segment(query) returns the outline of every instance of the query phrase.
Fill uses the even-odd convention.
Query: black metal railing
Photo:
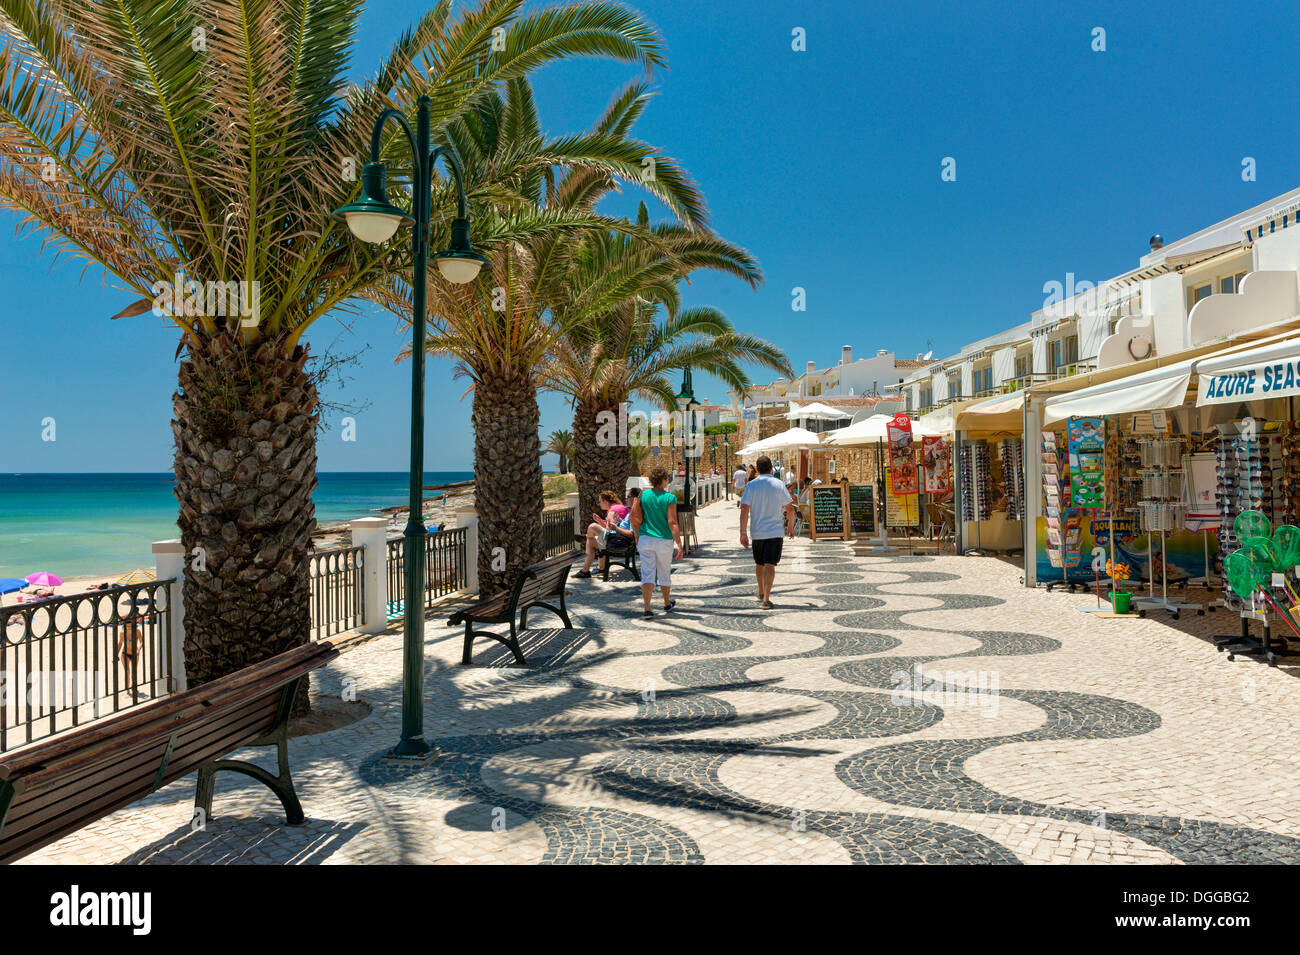
[[[544,510],[542,514],[542,537],[544,553],[547,558],[575,549],[575,508],[556,508],[549,510]]]
[[[467,567],[467,528],[454,528],[430,534],[426,537],[424,606],[429,608],[437,598],[462,590],[468,586]],[[386,570],[387,582],[387,616],[389,620],[400,618],[405,612],[405,538],[387,540]]]
[[[354,546],[315,552],[309,555],[309,570],[311,589],[310,634],[313,641],[362,626],[365,622],[364,577],[364,547]]]
[[[161,580],[0,607],[0,753],[150,700],[161,698],[174,690],[172,648],[172,588],[176,579]]]

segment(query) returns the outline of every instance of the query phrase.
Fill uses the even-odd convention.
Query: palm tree
[[[550,435],[544,448],[545,453],[555,453],[559,458],[558,468],[561,475],[569,472],[568,464],[573,450],[573,439],[572,432],[567,430],[554,430]]]
[[[628,445],[621,434],[612,442],[608,422],[621,420],[620,408],[633,397],[647,398],[667,409],[675,408],[675,387],[667,375],[686,366],[712,373],[743,394],[751,383],[741,366],[750,362],[792,375],[787,357],[775,346],[754,336],[737,333],[725,315],[709,306],[682,310],[678,284],[695,269],[705,268],[735,275],[753,286],[760,280],[757,266],[749,254],[706,230],[669,223],[649,227],[644,203],[638,210],[637,225],[653,236],[653,242],[634,234],[599,233],[586,237],[565,275],[555,311],[563,317],[571,309],[595,315],[591,321],[570,323],[551,352],[541,380],[546,387],[569,396],[574,402],[574,468],[580,496],[580,513],[589,513],[601,488],[621,486],[632,465]],[[668,315],[659,321],[660,305]]]
[[[453,20],[450,0],[439,0],[398,38],[372,79],[350,88],[345,77],[361,4],[357,0],[211,0],[201,4],[179,0],[0,0],[0,207],[14,211],[55,250],[104,268],[133,299],[117,318],[158,310],[176,324],[180,335],[173,427],[180,534],[190,560],[184,578],[186,675],[194,685],[306,641],[309,621],[308,553],[314,520],[318,403],[306,334],[316,320],[361,298],[387,300],[392,276],[411,266],[404,242],[376,248],[355,242],[327,214],[355,197],[373,123],[382,109],[393,105],[413,115],[417,96],[431,97],[434,128],[472,119],[499,87],[549,62],[580,55],[607,56],[653,68],[662,63],[659,38],[637,14],[605,2],[575,2],[523,14],[521,0],[481,0]],[[476,203],[522,204],[518,164],[473,169],[468,184]],[[383,144],[398,198],[410,157],[394,135]],[[450,187],[435,195],[434,218],[449,219],[453,205]],[[567,143],[557,143],[547,163],[564,162]]]
[[[484,208],[475,219],[475,244],[491,261],[474,283],[458,286],[432,280],[429,290],[429,351],[455,361],[458,375],[470,379],[473,399],[476,499],[479,516],[479,584],[484,596],[505,588],[526,566],[542,558],[541,513],[543,506],[537,391],[542,364],[562,334],[592,319],[604,305],[597,296],[556,307],[561,278],[570,271],[574,248],[588,235],[622,234],[659,247],[666,243],[643,226],[597,214],[586,203],[560,201],[567,185],[586,179],[635,183],[662,201],[684,221],[693,224],[702,214],[703,202],[695,186],[670,157],[626,135],[626,127],[603,120],[587,134],[548,140],[542,132],[530,86],[523,78],[513,80],[445,127],[446,143],[462,157],[468,176],[491,176],[510,185],[512,199]],[[410,320],[410,282],[397,281],[378,298],[388,307]],[[646,161],[655,163],[656,178],[642,181]]]

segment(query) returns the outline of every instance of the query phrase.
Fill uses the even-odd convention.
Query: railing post
[[[478,567],[478,550],[479,546],[477,513],[473,507],[466,506],[456,508],[456,527],[466,528],[465,567],[466,590],[472,594],[477,594],[479,590]]]
[[[172,671],[169,675],[173,692],[183,692],[187,687],[184,651],[185,637],[185,620],[183,590],[186,556],[180,538],[153,542],[152,547],[155,558],[157,580],[175,578],[175,583],[168,587],[168,612],[171,624],[171,638],[170,655]]]
[[[579,513],[579,502],[580,496],[578,492],[565,493],[565,506],[573,512],[574,522],[574,532],[575,536],[584,536],[586,532]]]
[[[387,583],[387,536],[388,520],[376,517],[354,519],[350,523],[352,545],[364,547],[363,568],[364,602],[363,611],[363,625],[359,628],[361,632],[372,634],[384,632],[387,626],[387,608],[388,604]]]

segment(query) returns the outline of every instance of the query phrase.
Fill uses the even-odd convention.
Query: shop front
[[[1024,547],[1025,493],[1025,454],[1023,436],[1023,393],[964,403],[954,408],[953,427],[955,508],[961,517],[957,523],[959,552],[975,554],[1018,552]]]
[[[1024,413],[1025,424],[1037,433],[1027,487],[1038,487],[1028,509],[1026,582],[1074,588],[1101,585],[1131,591],[1138,612],[1203,612],[1225,605],[1267,625],[1268,619],[1223,585],[1224,558],[1240,548],[1237,517],[1245,511],[1272,528],[1294,524],[1300,481],[1300,433],[1296,429],[1293,404],[1300,391],[1300,340],[1293,331],[1255,343],[1239,343],[1139,369],[1128,375],[1069,391],[1031,390]],[[1211,598],[1192,601],[1181,595],[1189,583],[1211,587]]]

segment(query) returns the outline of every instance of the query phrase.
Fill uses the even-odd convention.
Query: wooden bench
[[[637,572],[636,568],[637,556],[637,542],[635,537],[629,538],[623,536],[623,540],[627,541],[626,550],[615,550],[611,552],[606,548],[598,548],[595,553],[595,557],[598,562],[603,559],[602,580],[607,583],[611,565],[617,563],[622,566],[635,576]],[[606,541],[614,539],[615,535],[612,531]]]
[[[527,617],[530,607],[542,607],[559,615],[566,629],[573,629],[565,603],[565,589],[570,569],[579,552],[575,551],[548,559],[523,570],[510,589],[458,611],[449,618],[448,626],[464,623],[465,631],[462,666],[472,663],[472,645],[475,637],[487,637],[502,643],[511,650],[517,663],[523,666],[526,662],[518,641],[517,630],[527,630]],[[509,636],[472,628],[476,624],[509,624]],[[520,619],[516,628],[516,613]],[[558,598],[558,604],[550,602]]]
[[[210,817],[215,773],[224,770],[239,772],[263,782],[281,799],[289,825],[301,824],[305,817],[293,787],[288,758],[288,724],[293,700],[308,673],[339,654],[329,642],[295,648],[221,678],[158,701],[145,704],[53,738],[0,755],[0,863],[19,858],[143,798],[166,784],[198,770],[194,821],[201,825]],[[248,762],[221,758],[246,745],[275,745],[278,752],[278,776]]]

